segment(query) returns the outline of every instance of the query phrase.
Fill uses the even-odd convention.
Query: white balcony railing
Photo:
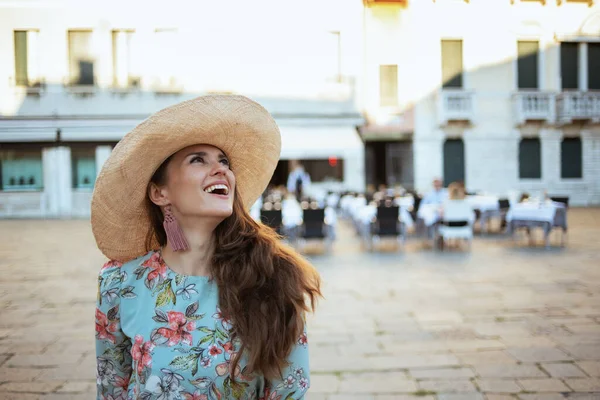
[[[452,121],[460,121],[473,122],[475,113],[475,102],[474,93],[460,89],[443,89],[439,92],[438,99],[438,120],[441,125],[445,125]]]
[[[551,124],[555,122],[555,112],[556,108],[555,95],[551,93],[532,91],[530,92],[524,91],[513,94],[513,102],[515,118],[517,125],[522,125],[529,121],[542,121]]]
[[[600,122],[600,91],[598,92],[563,92],[558,95],[557,100],[557,106],[558,122],[562,124],[567,124],[579,120],[589,120],[595,123]]]

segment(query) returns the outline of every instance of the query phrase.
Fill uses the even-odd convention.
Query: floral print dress
[[[229,339],[230,322],[222,316],[219,309],[217,284],[203,276],[185,276],[170,270],[157,250],[123,264],[111,261],[103,266],[98,279],[98,293],[95,317],[97,365],[97,398],[105,400],[213,400],[236,399],[273,400],[302,399],[309,386],[309,370],[306,331],[300,336],[289,358],[289,365],[278,381],[268,381],[259,375],[247,373],[245,358],[241,358],[238,368],[232,371],[231,361],[241,345]]]

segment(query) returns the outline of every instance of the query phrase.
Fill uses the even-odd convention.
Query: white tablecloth
[[[490,211],[499,211],[499,197],[490,195],[474,195],[472,196],[467,196],[466,198],[467,202],[471,205],[474,210],[478,210],[482,212],[482,213]]]
[[[562,203],[548,202],[534,203],[526,202],[517,204],[511,207],[506,216],[507,223],[513,220],[547,222],[553,225],[556,214],[558,208],[564,209],[565,207]]]

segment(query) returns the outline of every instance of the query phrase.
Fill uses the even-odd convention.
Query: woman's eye
[[[197,161],[204,162],[203,158],[199,156],[196,156],[192,158],[190,162],[193,163]]]
[[[223,165],[229,166],[230,164],[229,165],[229,160],[225,159],[222,159],[220,160]]]

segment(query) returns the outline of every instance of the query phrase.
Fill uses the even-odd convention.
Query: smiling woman
[[[245,97],[220,95],[201,97],[160,111],[128,134],[117,146],[98,177],[92,203],[92,227],[99,248],[110,260],[100,271],[96,319],[98,399],[301,399],[310,386],[306,330],[304,314],[312,309],[321,293],[318,273],[306,260],[281,243],[274,233],[251,218],[247,210],[265,188],[276,166],[280,149],[279,129],[265,109]]]

